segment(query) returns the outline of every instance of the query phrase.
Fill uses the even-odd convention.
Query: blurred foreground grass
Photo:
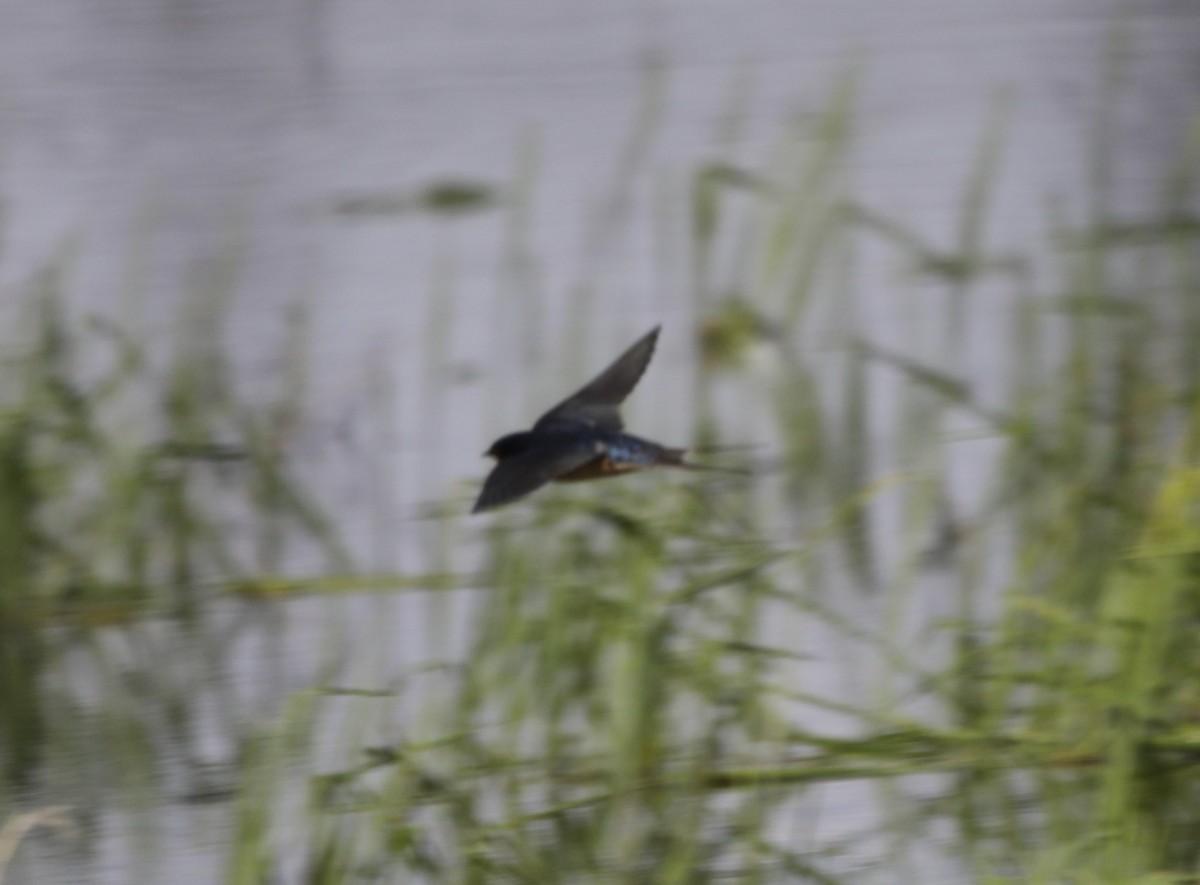
[[[211,616],[215,593],[244,599],[353,590],[366,584],[470,599],[467,654],[365,685],[325,683],[291,695],[279,717],[239,724],[228,882],[913,882],[931,879],[916,846],[937,845],[938,870],[972,881],[1191,882],[1200,870],[1200,380],[1200,258],[1194,214],[1200,123],[1164,180],[1162,206],[1142,224],[1113,218],[1101,204],[1075,226],[1050,218],[1044,256],[990,255],[983,233],[1010,112],[1002,101],[979,146],[954,246],[941,248],[855,197],[848,171],[855,80],[840,81],[823,113],[787,128],[761,169],[721,159],[691,175],[688,265],[702,366],[692,400],[697,442],[719,445],[756,403],[773,452],[754,483],[723,477],[623,483],[539,495],[484,522],[482,569],[437,576],[354,576],[323,512],[295,480],[286,454],[304,391],[297,372],[269,409],[240,402],[216,332],[228,292],[205,293],[189,341],[171,353],[167,372],[151,372],[143,346],[107,322],[83,328],[59,309],[62,267],[49,268],[30,299],[32,311],[6,362],[0,430],[0,708],[6,799],[43,773],[47,759],[105,758],[119,784],[154,780],[154,719],[187,745],[195,676],[169,660],[219,667],[233,633]],[[864,242],[887,245],[940,304],[936,342],[901,350],[866,333],[854,262]],[[993,452],[967,512],[952,478],[954,439],[988,439]],[[1011,376],[981,395],[970,356],[980,337],[1010,360]],[[280,578],[289,544],[316,545],[328,558],[327,576]],[[865,781],[855,816],[824,813],[825,787]],[[615,190],[633,179],[654,111],[640,117]],[[439,551],[462,543],[462,515],[437,520]],[[82,657],[96,678],[80,698],[64,676]],[[522,227],[522,193],[506,191],[512,229]],[[986,285],[988,326],[973,312]]]

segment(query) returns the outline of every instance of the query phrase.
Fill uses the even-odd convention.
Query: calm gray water
[[[509,183],[523,156],[537,158],[529,235],[535,257],[530,281],[544,302],[547,328],[565,325],[572,287],[587,280],[605,309],[582,367],[597,365],[654,322],[666,324],[652,391],[630,402],[631,419],[648,435],[679,438],[690,418],[659,408],[690,373],[691,298],[682,279],[662,283],[647,255],[655,186],[680,193],[697,161],[723,155],[753,165],[764,161],[784,119],[823,108],[839,72],[855,57],[864,63],[854,167],[859,198],[884,214],[903,219],[939,246],[952,247],[964,181],[991,107],[1006,89],[1014,104],[988,241],[996,252],[1023,249],[1040,238],[1046,197],[1082,209],[1085,155],[1104,61],[1121,8],[1128,55],[1117,133],[1117,205],[1134,216],[1153,208],[1161,171],[1179,147],[1200,91],[1200,5],[1183,0],[1123,4],[1085,0],[903,0],[648,2],[305,0],[245,3],[228,0],[113,0],[95,4],[42,0],[0,3],[0,291],[10,292],[69,243],[79,250],[71,289],[82,310],[116,310],[135,256],[150,256],[147,328],[169,335],[173,304],[241,235],[248,244],[229,333],[236,359],[271,385],[289,303],[311,297],[315,337],[310,426],[300,443],[365,566],[421,569],[423,534],[410,518],[425,504],[451,496],[465,505],[485,467],[477,455],[496,434],[526,421],[564,385],[532,380],[532,367],[562,365],[561,347],[526,348],[519,320],[494,311],[503,230],[494,213],[446,223],[409,215],[349,222],[323,210],[348,194],[409,192],[445,178]],[[132,839],[147,813],[97,809],[86,850],[38,841],[11,871],[15,881],[216,881],[226,806],[171,804],[148,813],[158,824],[166,861],[136,862]],[[316,665],[303,651],[333,616],[352,632],[378,629],[378,609],[340,601],[292,606],[286,648],[242,648],[230,669],[257,684],[239,689],[245,699],[268,698],[308,683]],[[598,250],[589,228],[612,177],[653,69],[662,72],[663,116],[628,223]],[[894,297],[902,275],[894,254],[865,255],[866,325],[875,339],[905,346],[900,329],[938,320],[921,314],[921,301]],[[449,351],[441,361],[465,379],[448,390],[432,430],[422,392],[431,295],[438,285],[454,291]],[[368,388],[381,373],[394,380],[394,415],[385,424],[393,486],[377,490],[378,464],[343,455],[346,441],[380,426]],[[1002,358],[984,338],[963,370],[986,390]],[[218,761],[231,750],[227,733],[203,727],[192,752]],[[721,142],[719,122],[740,87],[743,122],[733,142]],[[422,637],[406,635],[386,668],[422,657]],[[475,374],[501,368],[516,381],[498,393]],[[419,623],[394,606],[395,624]]]

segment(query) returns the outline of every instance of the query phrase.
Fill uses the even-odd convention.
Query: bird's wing
[[[660,328],[657,326],[631,346],[608,367],[583,387],[540,417],[533,427],[534,431],[565,428],[577,429],[582,428],[600,429],[614,431],[621,430],[623,426],[618,409],[642,376],[653,354]]]
[[[578,468],[603,455],[604,447],[592,439],[552,438],[540,444],[531,445],[526,451],[499,461],[488,476],[472,509],[474,513],[500,506],[521,498],[559,476]]]

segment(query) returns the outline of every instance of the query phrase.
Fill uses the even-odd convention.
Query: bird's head
[[[521,453],[528,447],[532,434],[528,432],[519,432],[504,436],[496,440],[483,455],[493,458],[498,461]]]

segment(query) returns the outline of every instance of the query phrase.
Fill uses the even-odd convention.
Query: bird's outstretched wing
[[[522,452],[499,461],[488,476],[471,512],[476,513],[515,501],[556,478],[603,456],[604,449],[593,440],[582,437],[548,434],[546,438]]]
[[[653,354],[661,326],[657,326],[631,346],[608,367],[583,387],[540,417],[533,427],[534,431],[589,428],[617,431],[623,427],[619,412],[619,406],[629,394],[642,376]]]

